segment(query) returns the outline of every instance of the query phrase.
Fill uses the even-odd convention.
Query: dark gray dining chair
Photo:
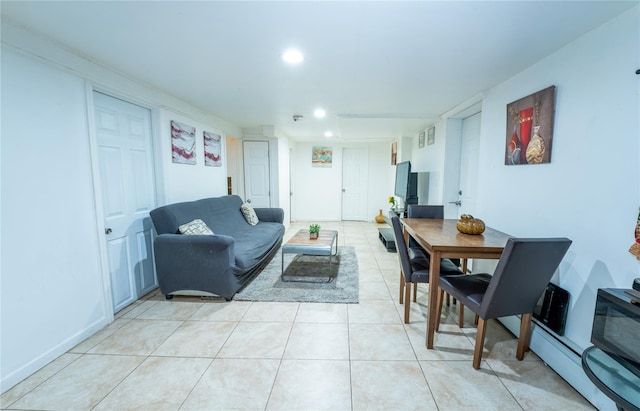
[[[483,348],[487,320],[506,316],[521,315],[520,333],[517,347],[516,358],[521,361],[528,348],[532,313],[534,308],[571,244],[571,240],[564,238],[509,238],[493,275],[479,274],[440,277],[439,289],[448,293],[474,312],[478,317],[478,326],[472,367],[479,370]],[[440,295],[437,321],[440,320],[442,295]],[[460,318],[461,327],[464,321]]]
[[[444,205],[417,205],[413,204],[408,206],[407,213],[407,218],[421,218],[444,219]],[[410,238],[409,245],[410,249],[422,250],[422,249],[413,238]],[[451,259],[449,260],[459,267],[461,262],[460,259]],[[429,264],[428,255],[426,255],[426,267],[428,268]]]
[[[406,244],[400,219],[395,215],[391,220],[395,238],[396,248],[401,270],[400,275],[400,303],[402,304],[404,290],[404,322],[408,324],[410,315],[410,303],[411,285],[419,283],[429,283],[429,270],[421,268],[411,261]],[[450,261],[446,260],[441,267],[441,275],[460,275],[463,273],[454,266]]]
[[[417,205],[413,204],[408,206],[407,213],[407,218],[421,218],[444,219],[444,205]],[[413,264],[419,268],[419,269],[429,270],[430,261],[428,253],[410,236],[408,248],[409,256]],[[456,267],[460,267],[461,263],[461,259],[441,259],[441,267],[451,267],[449,262],[453,263]],[[413,300],[415,303],[417,294],[417,283],[414,284]],[[462,271],[466,272],[466,261],[465,259]],[[402,289],[401,291],[400,304],[402,304]],[[449,305],[449,297],[447,294],[447,305]]]

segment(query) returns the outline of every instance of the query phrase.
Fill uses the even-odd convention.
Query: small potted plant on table
[[[310,239],[317,239],[321,227],[317,224],[311,224],[309,228]]]

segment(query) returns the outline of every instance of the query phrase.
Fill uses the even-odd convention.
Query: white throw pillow
[[[200,219],[196,219],[188,223],[179,226],[179,230],[181,234],[190,235],[212,235],[215,233]]]
[[[259,220],[255,212],[255,211],[251,205],[247,203],[243,203],[241,207],[241,211],[247,222],[251,225],[256,225],[259,221]]]

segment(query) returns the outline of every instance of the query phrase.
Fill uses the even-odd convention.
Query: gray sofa
[[[250,282],[270,260],[280,247],[285,229],[283,224],[284,214],[282,208],[254,208],[260,222],[256,225],[249,225],[243,215],[240,208],[244,201],[238,196],[233,195],[179,203],[163,206],[151,211],[150,215],[158,235],[154,241],[155,259],[159,288],[168,300],[175,294],[204,295],[216,294],[230,301],[235,293]],[[195,219],[202,219],[215,235],[179,235],[179,227]]]

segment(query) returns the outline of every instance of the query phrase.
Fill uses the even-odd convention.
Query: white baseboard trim
[[[35,358],[16,370],[3,377],[0,381],[0,394],[7,391],[54,360],[67,352],[78,344],[97,332],[108,324],[107,318],[103,317],[78,332]]]
[[[599,410],[606,411],[617,411],[615,403],[599,390],[589,379],[582,368],[580,355],[568,347],[546,330],[532,322],[532,327],[530,349],[537,355],[550,367],[573,387],[586,399]],[[516,316],[499,318],[500,322],[515,335],[519,336],[520,319]]]

